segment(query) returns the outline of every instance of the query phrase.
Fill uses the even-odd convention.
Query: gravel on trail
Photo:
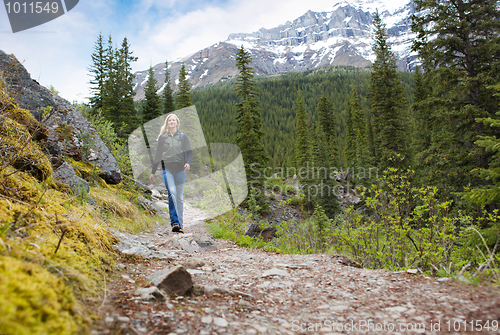
[[[163,252],[166,256],[161,259],[154,257],[124,257],[120,264],[122,269],[107,286],[107,295],[98,311],[100,319],[95,322],[91,330],[93,334],[290,334],[500,334],[500,292],[497,287],[469,285],[450,278],[432,278],[417,274],[350,267],[341,257],[324,254],[302,255],[275,254],[255,249],[240,248],[228,241],[212,239],[205,227],[203,212],[187,205],[184,235],[171,233],[168,225],[157,226],[153,232],[139,235],[142,243],[155,252]],[[194,284],[205,289],[201,295],[169,296],[160,299],[152,295],[138,295],[138,289],[153,286],[147,277],[158,271],[182,264],[191,275]],[[181,239],[192,240],[194,235],[211,241],[218,249],[190,252],[171,241]]]

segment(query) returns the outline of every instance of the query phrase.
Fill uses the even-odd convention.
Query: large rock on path
[[[193,282],[190,275],[183,266],[179,265],[172,268],[165,269],[155,273],[149,276],[148,279],[157,287],[162,290],[170,294],[178,296],[182,296],[190,293],[193,287]]]

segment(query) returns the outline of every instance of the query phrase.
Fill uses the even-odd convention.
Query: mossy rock
[[[16,121],[20,124],[25,125],[32,136],[34,140],[38,142],[46,140],[48,137],[48,130],[40,123],[34,118],[30,111],[23,109],[17,108],[10,111],[7,115],[10,118]]]
[[[0,107],[1,105],[4,111],[9,111],[19,107],[15,99],[11,97],[7,89],[5,82],[0,77]]]
[[[14,167],[19,170],[29,172],[39,180],[43,180],[52,175],[53,171],[49,159],[37,143],[33,141],[30,134],[25,126],[2,114],[0,117],[0,150],[3,156],[2,161]]]
[[[7,91],[5,83],[0,79],[0,106],[2,107],[3,113],[2,114],[7,117],[18,122],[18,123],[26,126],[30,133],[36,141],[40,141],[45,140],[48,136],[48,130],[41,125],[33,116],[31,112],[25,109],[21,109],[18,105],[17,101],[10,96]]]
[[[68,161],[72,166],[77,176],[84,179],[90,183],[95,182],[103,187],[107,187],[106,182],[99,176],[100,172],[94,165],[89,162],[81,161],[76,161],[72,159]]]

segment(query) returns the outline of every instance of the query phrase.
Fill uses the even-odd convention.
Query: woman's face
[[[171,128],[176,128],[178,124],[177,119],[174,117],[170,117],[168,121],[168,127]]]

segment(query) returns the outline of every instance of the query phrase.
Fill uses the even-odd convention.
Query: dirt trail
[[[378,270],[361,269],[342,265],[337,258],[327,255],[288,255],[268,253],[260,250],[238,248],[229,241],[214,240],[219,250],[196,253],[176,252],[172,260],[143,260],[133,263],[122,263],[123,270],[108,286],[107,296],[98,312],[103,318],[96,322],[92,334],[302,334],[418,334],[463,333],[500,334],[500,294],[498,289],[487,287],[476,287],[451,280],[438,282],[435,278]],[[190,271],[195,284],[219,286],[243,292],[248,296],[232,296],[218,293],[199,296],[171,297],[165,301],[145,300],[133,295],[137,288],[151,286],[146,277],[154,272],[190,259],[202,260],[206,265]],[[186,208],[185,233],[209,235],[205,227],[203,213],[193,208]],[[158,226],[155,232],[139,235],[159,248],[165,240],[173,236],[167,226]]]

